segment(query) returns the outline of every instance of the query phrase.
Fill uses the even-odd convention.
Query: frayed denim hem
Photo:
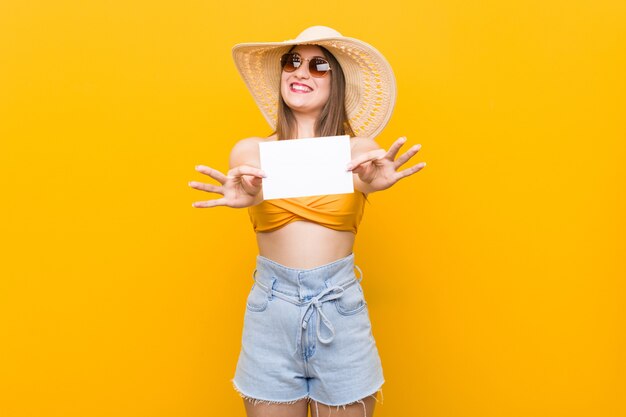
[[[301,397],[294,400],[286,401],[281,401],[265,400],[251,397],[244,394],[237,386],[233,379],[231,380],[234,390],[244,399],[250,402],[255,406],[258,404],[279,404],[287,405],[294,404],[299,401],[306,399],[308,403],[315,403],[316,415],[319,416],[319,411],[318,404],[322,404],[330,408],[335,407],[337,412],[340,407],[344,409],[349,406],[359,403],[363,406],[364,417],[366,417],[367,413],[366,407],[363,398],[373,397],[377,403],[383,404],[384,400],[382,385],[376,390],[373,393],[362,398],[345,404],[337,405],[331,405],[325,404],[314,399],[307,395]],[[377,395],[380,391],[381,399],[379,400]]]
[[[309,402],[314,402],[316,409],[316,414],[318,417],[320,416],[318,406],[318,404],[322,404],[330,408],[335,407],[338,412],[340,407],[344,409],[347,407],[358,403],[362,405],[364,413],[364,417],[368,416],[367,415],[367,410],[363,398],[373,397],[377,403],[383,404],[384,398],[382,384],[378,389],[371,394],[366,396],[362,398],[348,403],[339,405],[331,405],[325,404],[314,399],[309,397]],[[376,398],[379,391],[381,394],[381,399]]]
[[[231,380],[233,387],[238,394],[245,400],[251,402],[255,406],[258,404],[281,404],[288,405],[293,404],[304,399],[309,399],[308,394],[294,400],[284,401],[279,401],[267,400],[259,399],[248,396],[242,392],[233,380]]]

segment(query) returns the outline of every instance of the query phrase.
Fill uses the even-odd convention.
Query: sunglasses
[[[309,67],[308,65],[309,72],[313,77],[320,78],[326,76],[331,69],[329,63],[325,58],[317,56],[309,59],[303,59],[298,53],[286,53],[281,58],[281,67],[283,71],[290,73],[295,71],[302,65],[303,61],[309,61]]]

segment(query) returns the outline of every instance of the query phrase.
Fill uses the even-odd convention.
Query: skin
[[[353,250],[355,236],[352,232],[331,230],[313,222],[297,221],[271,232],[256,233],[260,255],[292,268],[307,269],[330,263],[349,255]],[[259,155],[259,143],[278,139],[274,136],[267,138],[254,137],[239,141],[232,150],[230,156],[230,169],[226,175],[210,167],[199,165],[195,170],[217,181],[218,185],[193,181],[188,185],[198,190],[218,194],[221,198],[195,202],[192,207],[205,208],[223,206],[240,208],[249,207],[263,201],[262,179],[265,175],[260,168]],[[352,171],[355,189],[367,194],[388,189],[400,180],[420,171],[426,164],[422,162],[409,168],[400,170],[420,149],[421,145],[414,145],[398,157],[398,153],[407,140],[403,137],[397,139],[386,152],[372,138],[356,137],[351,139],[351,149],[352,159],[346,169]],[[314,124],[329,95],[331,73],[321,79],[309,75],[308,62],[291,73],[281,72],[281,92],[286,104],[293,110],[298,126],[298,138],[314,137]],[[344,408],[329,407],[322,404],[309,403],[305,400],[292,404],[253,404],[244,399],[244,403],[248,417],[273,416],[306,417],[309,405],[313,416],[317,417],[317,408],[322,416],[330,415],[340,417],[363,416],[364,403],[368,417],[373,415],[375,400],[372,396]],[[293,49],[305,59],[324,55],[318,46],[302,45]],[[304,94],[290,88],[295,83],[310,87],[312,91]]]

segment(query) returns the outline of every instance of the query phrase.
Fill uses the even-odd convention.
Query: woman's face
[[[310,45],[298,45],[290,52],[299,54],[304,62],[293,72],[281,71],[281,95],[287,106],[295,112],[310,114],[316,117],[329,99],[332,71],[320,78],[313,77],[309,72],[309,59],[316,57],[324,57],[322,50],[318,46]]]

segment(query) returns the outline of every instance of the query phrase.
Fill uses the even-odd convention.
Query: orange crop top
[[[294,221],[310,221],[335,230],[344,231],[350,231],[356,233],[364,212],[365,195],[361,192],[356,191],[353,193],[282,199],[266,200],[248,209],[250,218],[255,232],[267,232],[276,230]]]

